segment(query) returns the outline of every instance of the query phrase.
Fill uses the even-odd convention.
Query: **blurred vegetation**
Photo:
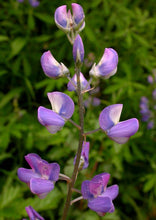
[[[64,92],[72,97],[76,105],[77,101],[75,94],[66,90],[67,79],[50,80],[44,75],[40,63],[40,57],[44,51],[50,50],[57,60],[64,63],[71,70],[72,76],[74,72],[72,57],[72,48],[63,32],[57,29],[53,16],[56,8],[63,4],[71,5],[72,1],[60,1],[40,0],[40,7],[32,8],[26,0],[21,4],[14,0],[0,1],[1,10],[0,21],[0,79],[1,85],[0,100],[0,173],[1,177],[0,186],[0,220],[18,220],[26,216],[25,206],[30,205],[48,220],[60,219],[67,190],[65,182],[57,182],[55,188],[45,199],[41,200],[32,194],[26,185],[18,180],[16,172],[18,167],[29,167],[24,159],[24,155],[32,152],[37,153],[43,158],[51,162],[55,161],[60,164],[62,173],[71,175],[73,167],[73,159],[75,155],[78,142],[78,131],[68,122],[61,131],[52,136],[37,120],[37,108],[41,105],[50,108],[50,104],[45,93],[57,90]],[[102,100],[100,106],[86,109],[85,118],[85,132],[99,127],[98,118],[102,109],[109,104],[120,103],[124,104],[121,120],[125,120],[134,117],[141,119],[139,112],[139,98],[147,93],[147,77],[156,67],[156,17],[155,13],[156,1],[130,0],[91,0],[89,1],[75,1],[83,6],[86,17],[86,27],[81,34],[85,48],[85,57],[95,57],[94,63],[99,61],[106,47],[113,47],[119,54],[118,74],[105,81],[99,80],[100,91],[97,96]],[[140,121],[140,128],[136,135],[131,138],[129,142],[123,145],[119,145],[108,139],[104,134],[99,132],[88,136],[87,140],[90,141],[90,164],[88,169],[80,173],[76,186],[80,188],[82,180],[89,179],[101,172],[108,172],[112,175],[109,184],[119,184],[120,194],[114,202],[116,210],[113,214],[107,214],[103,219],[108,220],[152,220],[156,219],[156,134],[156,130],[147,130],[145,124]],[[101,219],[97,214],[87,208],[87,201],[80,201],[72,206],[70,210],[69,219],[96,220]],[[88,79],[89,67],[85,65],[82,71]],[[77,107],[72,119],[78,123]]]

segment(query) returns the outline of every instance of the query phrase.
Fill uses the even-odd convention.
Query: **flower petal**
[[[54,17],[56,25],[60,28],[65,31],[67,28],[67,6],[65,5],[63,5],[61,6],[56,9]]]
[[[90,75],[91,75],[95,76],[100,77],[100,76],[106,79],[115,74],[117,70],[118,59],[118,55],[116,51],[114,49],[110,48],[105,48],[104,54],[103,55],[100,61],[97,65],[96,67],[95,63],[90,71]]]
[[[52,92],[47,94],[52,107],[53,111],[57,113],[64,118],[67,119],[71,118],[73,114],[74,110],[74,103],[72,99],[67,95],[61,92]]]
[[[40,199],[41,198],[45,198],[48,193],[52,190],[54,189],[54,185],[52,181],[44,179],[38,178],[32,178],[30,181],[30,188],[31,192],[38,195]]]
[[[123,144],[127,142],[129,138],[137,132],[139,127],[139,123],[137,119],[135,118],[133,118],[122,122],[120,122],[116,125],[111,128],[111,129],[107,131],[107,134],[111,139],[120,144]]]
[[[47,128],[49,132],[53,134],[60,130],[64,125],[65,123],[65,121],[60,115],[53,111],[49,109],[45,108],[41,106],[38,109],[38,119],[41,124]]]
[[[118,123],[118,122],[120,118],[121,113],[123,106],[122,104],[113,104],[115,105],[111,105],[103,109],[104,110],[100,113],[99,120],[100,127],[105,131],[109,129],[114,126],[114,124]]]
[[[96,212],[101,213],[111,212],[112,208],[114,207],[112,201],[109,197],[97,197],[97,198],[90,200],[89,199],[88,206],[89,208]]]
[[[60,168],[59,164],[55,163],[50,163],[50,164],[46,161],[42,160],[42,162],[38,165],[40,172],[42,176],[42,178],[43,178],[53,181],[57,181],[59,177]]]
[[[44,218],[40,215],[38,215],[40,214],[36,212],[31,206],[26,206],[28,207],[25,207],[27,213],[30,219],[31,220],[36,220],[34,219],[40,220],[44,220]]]
[[[101,194],[103,195],[100,196],[105,197],[110,197],[112,201],[113,200],[117,197],[117,196],[119,192],[119,188],[118,185],[113,185],[111,186],[106,188],[105,192]]]
[[[44,72],[48,77],[55,78],[61,77],[63,74],[61,67],[61,66],[55,59],[52,55],[50,51],[46,51],[46,53],[45,51],[41,57],[41,65]]]
[[[81,190],[83,198],[86,199],[92,199],[96,197],[101,194],[102,190],[102,186],[101,182],[94,182],[87,180],[85,181],[83,181],[81,186]]]
[[[36,173],[31,169],[19,168],[17,172],[18,177],[22,182],[29,183],[31,178],[39,178],[40,176],[40,175]]]
[[[34,153],[29,153],[31,154],[27,154],[25,157],[25,159],[32,169],[34,171],[38,173],[39,175],[40,173],[40,172],[38,168],[38,165],[42,160],[40,156]]]
[[[72,8],[73,16],[74,20],[77,25],[83,21],[85,16],[83,10],[83,9],[80,5],[76,3],[72,3],[71,6],[72,4]]]
[[[102,173],[100,174],[99,174],[93,177],[91,181],[98,182],[100,182],[103,187],[102,191],[104,191],[106,189],[110,176],[110,174],[108,173]]]

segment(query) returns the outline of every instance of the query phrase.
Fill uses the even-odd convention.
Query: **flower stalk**
[[[79,166],[81,155],[82,148],[84,137],[83,138],[84,128],[84,112],[83,101],[83,97],[81,92],[80,75],[80,66],[78,62],[77,62],[75,66],[75,70],[77,77],[77,90],[78,100],[79,112],[79,116],[80,126],[81,128],[79,132],[79,143],[77,152],[77,156],[73,172],[72,176],[71,181],[69,184],[68,192],[67,197],[65,204],[63,213],[62,218],[62,220],[65,220],[67,216],[69,210],[70,204],[71,206],[72,189],[73,188],[76,181],[76,180],[78,173]]]

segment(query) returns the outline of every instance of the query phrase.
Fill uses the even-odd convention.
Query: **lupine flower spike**
[[[114,49],[110,48],[106,48],[102,57],[100,61],[97,65],[95,63],[89,72],[91,76],[98,77],[104,77],[102,78],[107,79],[113,75],[117,72],[118,56],[117,52]]]
[[[79,170],[86,169],[88,167],[89,163],[89,151],[90,143],[88,142],[83,142],[83,146],[81,154],[80,164],[79,165]],[[75,155],[74,162],[74,166],[75,164],[77,155],[76,157]]]
[[[30,220],[44,220],[44,218],[38,213],[30,206],[29,206],[25,207],[25,208]],[[22,219],[25,220],[27,219]]]
[[[46,53],[45,51],[41,57],[41,65],[43,70],[45,74],[46,75],[51,78],[58,78],[66,75],[70,72],[69,71],[66,66],[62,63],[59,64],[52,55],[50,51],[46,51]]]
[[[118,185],[113,185],[109,187],[107,187],[107,184],[109,180],[110,176],[110,174],[108,173],[103,173],[93,177],[91,181],[87,180],[83,182],[82,181],[81,190],[83,198],[88,200],[88,207],[94,211],[97,212],[98,215],[103,216],[108,212],[110,212],[108,213],[114,212],[115,209],[112,200],[113,200],[117,197],[119,189],[118,190]]]
[[[56,25],[67,34],[68,34],[68,38],[70,35],[71,42],[73,43],[76,36],[80,31],[82,31],[85,26],[85,22],[84,20],[85,16],[83,10],[83,9],[80,5],[76,3],[71,3],[72,7],[73,15],[72,15],[70,10],[69,9],[67,13],[67,6],[65,5],[63,5],[57,8],[54,16]]]
[[[130,119],[125,121],[119,122],[120,117],[123,106],[122,104],[113,104],[115,105],[111,105],[105,108],[104,108],[99,117],[99,123],[102,130],[105,131],[105,132],[109,138],[120,144],[123,144],[127,142],[131,136],[135,134],[138,130],[139,126],[138,120],[135,118]]]
[[[38,109],[38,119],[41,124],[46,127],[49,132],[53,134],[60,130],[64,125],[67,120],[72,117],[74,110],[74,103],[72,99],[67,95],[63,93],[59,92],[53,92],[47,94],[52,107],[52,110],[46,108],[41,106]]]
[[[38,195],[40,199],[41,198],[45,198],[48,193],[52,190],[54,189],[54,184],[58,179],[59,178],[60,166],[56,163],[49,163],[46,161],[40,158],[37,154],[31,153],[25,156],[25,160],[27,161],[31,168],[32,169],[19,168],[17,174],[18,172],[18,176],[21,181],[26,183],[30,188],[31,192]]]
[[[81,72],[80,73],[80,77],[81,91],[84,92],[90,89],[90,86],[88,82],[85,78]],[[77,88],[77,76],[75,73],[71,80],[67,85],[68,92],[69,91],[75,91]]]

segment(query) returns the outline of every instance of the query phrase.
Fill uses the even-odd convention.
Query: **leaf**
[[[26,45],[27,41],[25,38],[21,38],[19,37],[17,38],[13,41],[11,43],[11,50],[10,55],[8,59],[10,59],[17,55],[24,47]]]
[[[44,22],[49,24],[53,24],[54,22],[53,21],[53,17],[51,15],[43,13],[35,13],[34,15],[39,19]]]
[[[1,100],[0,104],[0,108],[4,107],[7,103],[11,101],[11,99],[12,99],[17,96],[19,96],[19,94],[24,90],[21,88],[16,88],[14,89],[9,92],[7,93],[9,94],[4,95],[2,99]]]

